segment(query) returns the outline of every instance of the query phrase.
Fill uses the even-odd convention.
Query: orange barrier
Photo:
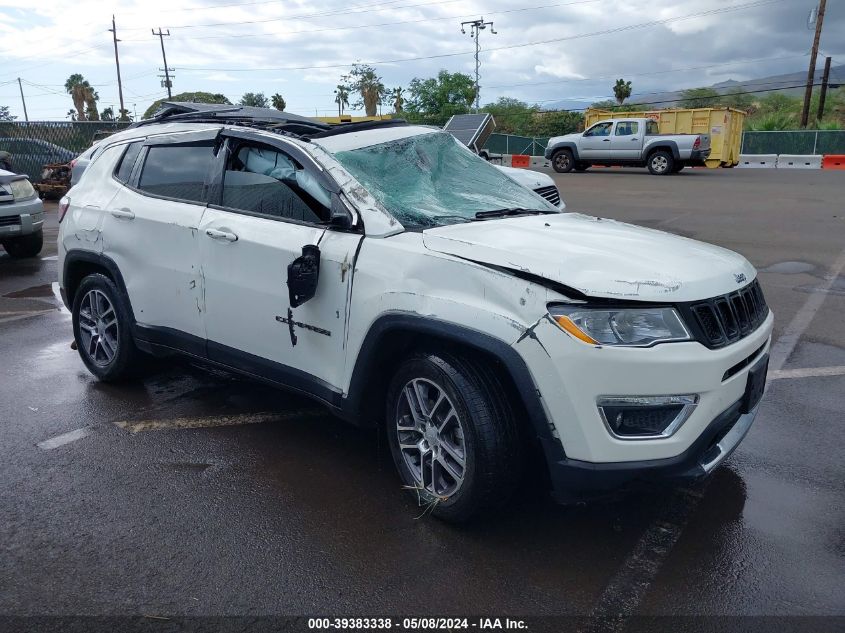
[[[822,162],[822,169],[845,170],[845,155],[824,155]]]
[[[515,168],[529,168],[530,164],[531,156],[527,155],[512,155],[512,159],[511,166]]]

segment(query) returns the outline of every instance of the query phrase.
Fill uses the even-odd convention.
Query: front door
[[[611,137],[611,130],[613,123],[611,121],[598,123],[587,130],[583,134],[579,149],[579,157],[586,160],[596,160],[609,159],[610,155]]]
[[[204,309],[209,358],[303,389],[329,400],[340,392],[345,362],[345,336],[352,277],[352,264],[362,235],[328,228],[331,196],[324,176],[310,164],[296,147],[283,148],[243,136],[228,139],[221,160],[222,180],[218,203],[208,207],[198,231],[204,284]],[[301,255],[305,245],[316,245],[320,251],[319,279],[315,296],[297,307],[291,307],[287,282],[288,266]]]

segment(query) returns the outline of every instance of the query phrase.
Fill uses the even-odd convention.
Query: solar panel
[[[495,128],[495,122],[490,114],[485,113],[483,114],[473,114],[453,115],[444,127],[444,130],[450,133],[462,143],[477,152],[484,144]]]

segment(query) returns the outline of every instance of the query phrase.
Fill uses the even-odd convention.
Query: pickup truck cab
[[[647,118],[604,119],[582,132],[551,138],[544,154],[557,172],[584,171],[593,165],[612,166],[646,167],[652,175],[665,175],[679,172],[686,166],[703,166],[710,153],[710,136],[706,134],[659,134],[657,121]]]
[[[751,424],[764,389],[772,321],[752,265],[741,255],[693,240],[606,219],[566,212],[469,151],[445,131],[395,121],[329,126],[302,120],[251,120],[232,111],[161,117],[112,135],[59,207],[58,270],[62,296],[72,313],[73,333],[82,362],[101,381],[125,380],[135,373],[144,354],[187,356],[305,394],[354,424],[383,429],[403,485],[438,517],[459,522],[489,507],[506,504],[518,486],[523,464],[545,462],[557,499],[567,501],[643,478],[696,478],[712,472],[741,441]]]

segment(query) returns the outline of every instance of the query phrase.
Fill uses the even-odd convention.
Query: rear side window
[[[659,127],[656,121],[652,121],[647,122],[646,133],[648,135],[659,135]]]
[[[213,147],[210,145],[169,146],[165,145],[149,147],[139,181],[138,188],[143,191],[154,195],[196,202],[206,202],[204,183],[211,164],[214,158]]]
[[[125,184],[129,181],[132,171],[143,144],[143,141],[138,141],[128,145],[115,174],[116,179]]]
[[[629,121],[618,122],[615,134],[618,136],[626,136],[633,135],[638,133],[638,122]]]

